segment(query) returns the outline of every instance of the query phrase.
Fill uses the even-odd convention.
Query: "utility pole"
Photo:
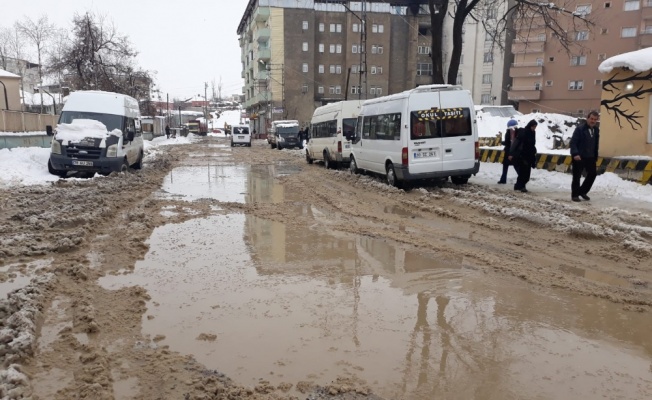
[[[209,83],[205,82],[205,97],[204,95],[205,101],[205,119],[208,120],[208,109],[207,92],[208,84]]]
[[[362,0],[361,7],[362,5],[362,28],[361,32],[362,40],[362,55],[361,53],[363,70],[362,69],[361,75],[363,75],[364,85],[364,89],[361,86],[361,90],[364,90],[364,94],[364,98],[367,99],[367,61],[366,46],[367,42],[366,11],[366,0]]]
[[[169,93],[166,93],[166,121],[168,122],[165,124],[169,126],[170,122],[170,114],[169,97]]]

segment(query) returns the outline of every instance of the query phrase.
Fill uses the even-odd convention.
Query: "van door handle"
[[[461,141],[466,141],[466,138],[461,138]]]
[[[447,153],[451,153],[452,151],[452,149],[445,149],[446,154]]]

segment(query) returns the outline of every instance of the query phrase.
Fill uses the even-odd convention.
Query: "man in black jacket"
[[[596,178],[596,165],[599,148],[599,128],[596,126],[600,115],[595,111],[591,111],[588,116],[585,124],[578,126],[573,133],[570,144],[571,156],[573,157],[572,166],[572,174],[571,195],[572,201],[579,202],[581,198],[587,201],[591,199],[588,194]],[[586,169],[586,177],[580,186],[581,174]]]
[[[533,119],[523,128],[518,129],[516,137],[511,147],[509,159],[517,169],[518,177],[513,189],[524,193],[528,192],[526,185],[530,181],[531,168],[536,167],[536,130],[538,123]]]

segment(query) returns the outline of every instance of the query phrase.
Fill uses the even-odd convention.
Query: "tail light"
[[[402,150],[402,165],[407,166],[408,164],[408,149],[407,147],[403,147]]]
[[[476,141],[475,144],[475,160],[479,160],[480,158],[480,150],[479,141]]]
[[[338,141],[338,150],[337,148],[338,153],[342,153],[342,142],[340,141]]]

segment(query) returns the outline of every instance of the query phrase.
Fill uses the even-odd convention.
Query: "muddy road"
[[[597,201],[577,204],[560,199],[568,194],[526,194],[472,182],[466,186],[442,185],[404,191],[389,187],[377,178],[307,164],[300,151],[273,151],[261,140],[249,148],[231,148],[224,138],[210,137],[189,145],[169,147],[149,159],[143,171],[87,180],[62,180],[52,185],[0,190],[0,399],[494,399],[643,399],[652,397],[652,215],[642,209]]]

